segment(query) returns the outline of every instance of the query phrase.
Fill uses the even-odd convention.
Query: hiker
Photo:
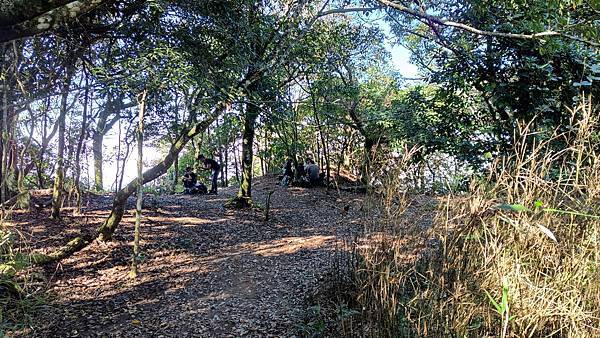
[[[202,164],[203,162],[203,170],[211,170],[211,189],[208,194],[212,194],[217,195],[217,181],[220,169],[220,164],[214,160],[212,159],[206,158],[203,154],[199,155],[198,159]]]
[[[292,179],[294,174],[292,168],[292,159],[288,159],[283,169],[284,173],[284,176],[281,182],[281,186],[287,187]]]
[[[318,185],[320,181],[320,176],[319,174],[320,170],[319,168],[312,159],[308,158],[307,157],[306,162],[305,170],[307,174],[308,182],[313,186]]]
[[[296,167],[296,181],[301,182],[305,180],[306,179],[306,175],[305,166],[301,163],[299,163]]]
[[[193,171],[192,173],[192,168],[188,166],[188,167],[185,168],[185,172],[182,179],[183,184],[185,189],[184,190],[184,194],[192,194],[197,182],[197,176]]]

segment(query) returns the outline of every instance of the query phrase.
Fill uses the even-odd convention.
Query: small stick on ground
[[[269,191],[269,192],[266,199],[265,214],[265,222],[267,222],[269,221],[269,217],[270,205],[271,195],[275,192],[273,191]]]

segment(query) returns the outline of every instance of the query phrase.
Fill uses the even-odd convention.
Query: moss
[[[228,200],[224,205],[224,207],[228,208],[237,209],[241,209],[252,208],[253,206],[253,202],[251,198],[249,197],[238,196],[236,197]]]

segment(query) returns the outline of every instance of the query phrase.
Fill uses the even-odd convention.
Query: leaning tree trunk
[[[74,71],[74,66],[70,66],[63,83],[60,111],[58,119],[58,136],[57,159],[57,164],[53,188],[51,219],[58,219],[60,216],[60,212],[62,205],[62,195],[64,187],[64,159],[65,137],[65,122],[66,118],[67,102],[72,75]]]
[[[142,184],[149,182],[164,174],[173,163],[175,158],[190,140],[192,138],[206,129],[227,107],[227,103],[221,103],[213,112],[202,121],[198,123],[189,129],[182,132],[176,140],[171,146],[168,153],[163,160],[153,167],[144,172],[142,176]],[[135,192],[139,179],[137,178],[118,191],[114,199],[110,215],[103,225],[98,230],[100,241],[105,241],[109,240],[119,224],[124,214],[126,202],[129,196]]]

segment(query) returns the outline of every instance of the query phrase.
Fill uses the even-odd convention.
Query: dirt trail
[[[222,207],[225,201],[236,193],[234,188],[221,189],[218,196],[172,196],[154,197],[147,201],[142,228],[142,247],[144,255],[139,278],[133,282],[128,276],[133,224],[132,211],[126,217],[111,243],[94,243],[79,253],[46,271],[52,297],[32,322],[34,327],[18,332],[16,336],[117,337],[133,336],[198,337],[278,336],[290,335],[302,318],[307,306],[305,300],[319,285],[319,281],[332,268],[333,256],[341,238],[349,238],[361,229],[358,222],[363,195],[333,192],[328,197],[323,189],[283,188],[276,185],[274,178],[257,180],[254,190],[254,200],[264,204],[267,192],[273,190],[270,221],[265,224],[263,210],[229,210]],[[24,226],[32,240],[46,238],[39,246],[50,247],[67,233],[94,229],[106,214],[108,205],[99,205],[96,210],[89,210],[85,216],[67,218],[62,233],[50,236],[52,227]],[[342,215],[341,211],[346,204],[350,206],[348,214]]]

